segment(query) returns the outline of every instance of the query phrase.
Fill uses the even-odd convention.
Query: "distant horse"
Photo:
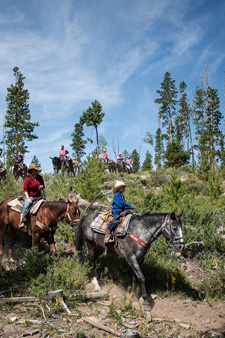
[[[62,163],[64,164],[64,170],[69,174],[70,172],[71,176],[75,176],[75,174],[72,160],[70,159],[67,165],[66,161],[61,161],[59,157],[50,157],[51,160],[52,158],[53,170],[54,168],[54,173],[57,173],[57,175],[59,171],[62,167]]]
[[[21,166],[18,162],[15,162],[13,169],[13,174],[16,180],[17,181],[21,176],[23,180],[24,180],[27,175],[27,167],[24,163],[22,167]]]
[[[116,173],[116,169],[115,162],[113,160],[109,159],[108,164],[108,169],[110,173],[114,173],[112,172]]]
[[[4,181],[7,172],[5,168],[0,168],[0,182],[3,178]]]
[[[124,172],[124,167],[122,163],[123,162],[115,162],[115,167],[117,171],[118,169],[118,172]]]
[[[80,168],[78,161],[74,160],[72,160],[74,171],[75,175],[78,171],[79,174]]]
[[[72,226],[77,224],[80,220],[80,212],[78,206],[78,198],[75,202],[68,199],[68,201],[56,201],[52,202],[44,201],[38,210],[37,214],[30,216],[30,228],[32,236],[33,244],[39,252],[39,247],[40,239],[43,238],[46,240],[54,256],[56,254],[56,250],[54,238],[54,235],[57,228],[57,223],[63,219]],[[14,199],[10,199],[5,201],[0,204],[0,261],[3,255],[3,239],[7,229],[10,228],[10,235],[8,245],[8,255],[9,259],[12,259],[12,247],[15,241],[16,231],[24,232],[23,233],[28,235],[28,231],[26,227],[22,228],[19,227],[20,219],[20,213],[12,210],[8,203]]]
[[[151,214],[147,213],[142,216],[135,215],[131,218],[128,230],[128,232],[125,237],[117,237],[117,244],[116,246],[112,243],[107,244],[109,254],[125,258],[133,271],[133,277],[132,292],[135,298],[137,282],[140,284],[142,296],[144,300],[144,304],[148,309],[153,307],[154,303],[152,297],[147,295],[145,284],[145,278],[141,270],[141,266],[144,260],[144,258],[153,241],[162,234],[168,239],[175,249],[181,251],[184,245],[182,233],[182,227],[180,217],[182,213],[175,215],[175,213],[161,213]],[[97,279],[96,262],[97,258],[105,251],[104,236],[105,235],[94,232],[90,225],[99,213],[95,213],[83,217],[79,224],[76,237],[76,248],[79,252],[79,256],[81,260],[83,259],[82,252],[82,247],[84,243],[84,238],[87,243],[89,260],[93,270],[94,275]]]
[[[112,172],[116,173],[116,169],[115,162],[113,160],[109,159],[108,158],[108,163],[106,163],[104,159],[103,160],[101,157],[100,162],[105,164],[107,169],[108,169],[110,173],[114,173]]]

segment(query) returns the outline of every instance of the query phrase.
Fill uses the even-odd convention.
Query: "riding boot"
[[[25,218],[23,214],[21,212],[20,219],[19,228],[24,228],[25,224],[24,225]]]
[[[108,229],[106,229],[105,234],[104,243],[106,244],[110,241],[111,237],[111,235],[112,235],[110,230]]]

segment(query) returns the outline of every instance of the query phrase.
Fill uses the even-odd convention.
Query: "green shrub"
[[[84,284],[90,272],[90,268],[85,265],[80,263],[77,256],[77,252],[71,257],[61,257],[54,259],[52,264],[47,267],[46,275],[40,274],[36,280],[31,281],[31,295],[45,295],[46,290],[50,290],[63,289],[64,295],[66,296],[70,294],[74,293],[84,288]],[[41,284],[44,288],[39,288]]]

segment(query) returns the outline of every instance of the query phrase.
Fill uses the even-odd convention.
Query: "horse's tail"
[[[83,232],[82,225],[84,221],[88,215],[85,215],[80,221],[78,227],[78,229],[76,235],[75,245],[76,249],[79,253],[79,256],[80,260],[83,260],[81,250],[82,252],[82,248],[84,243]]]

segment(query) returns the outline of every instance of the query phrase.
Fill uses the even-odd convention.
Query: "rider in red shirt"
[[[34,198],[42,196],[40,190],[45,188],[44,187],[44,181],[41,175],[38,174],[38,172],[41,168],[42,167],[36,165],[36,163],[31,163],[28,169],[28,173],[31,174],[25,178],[24,183],[24,204],[23,209],[21,213],[21,220],[19,226],[20,228],[24,227],[24,221],[26,221],[25,217],[29,209],[33,202]]]

